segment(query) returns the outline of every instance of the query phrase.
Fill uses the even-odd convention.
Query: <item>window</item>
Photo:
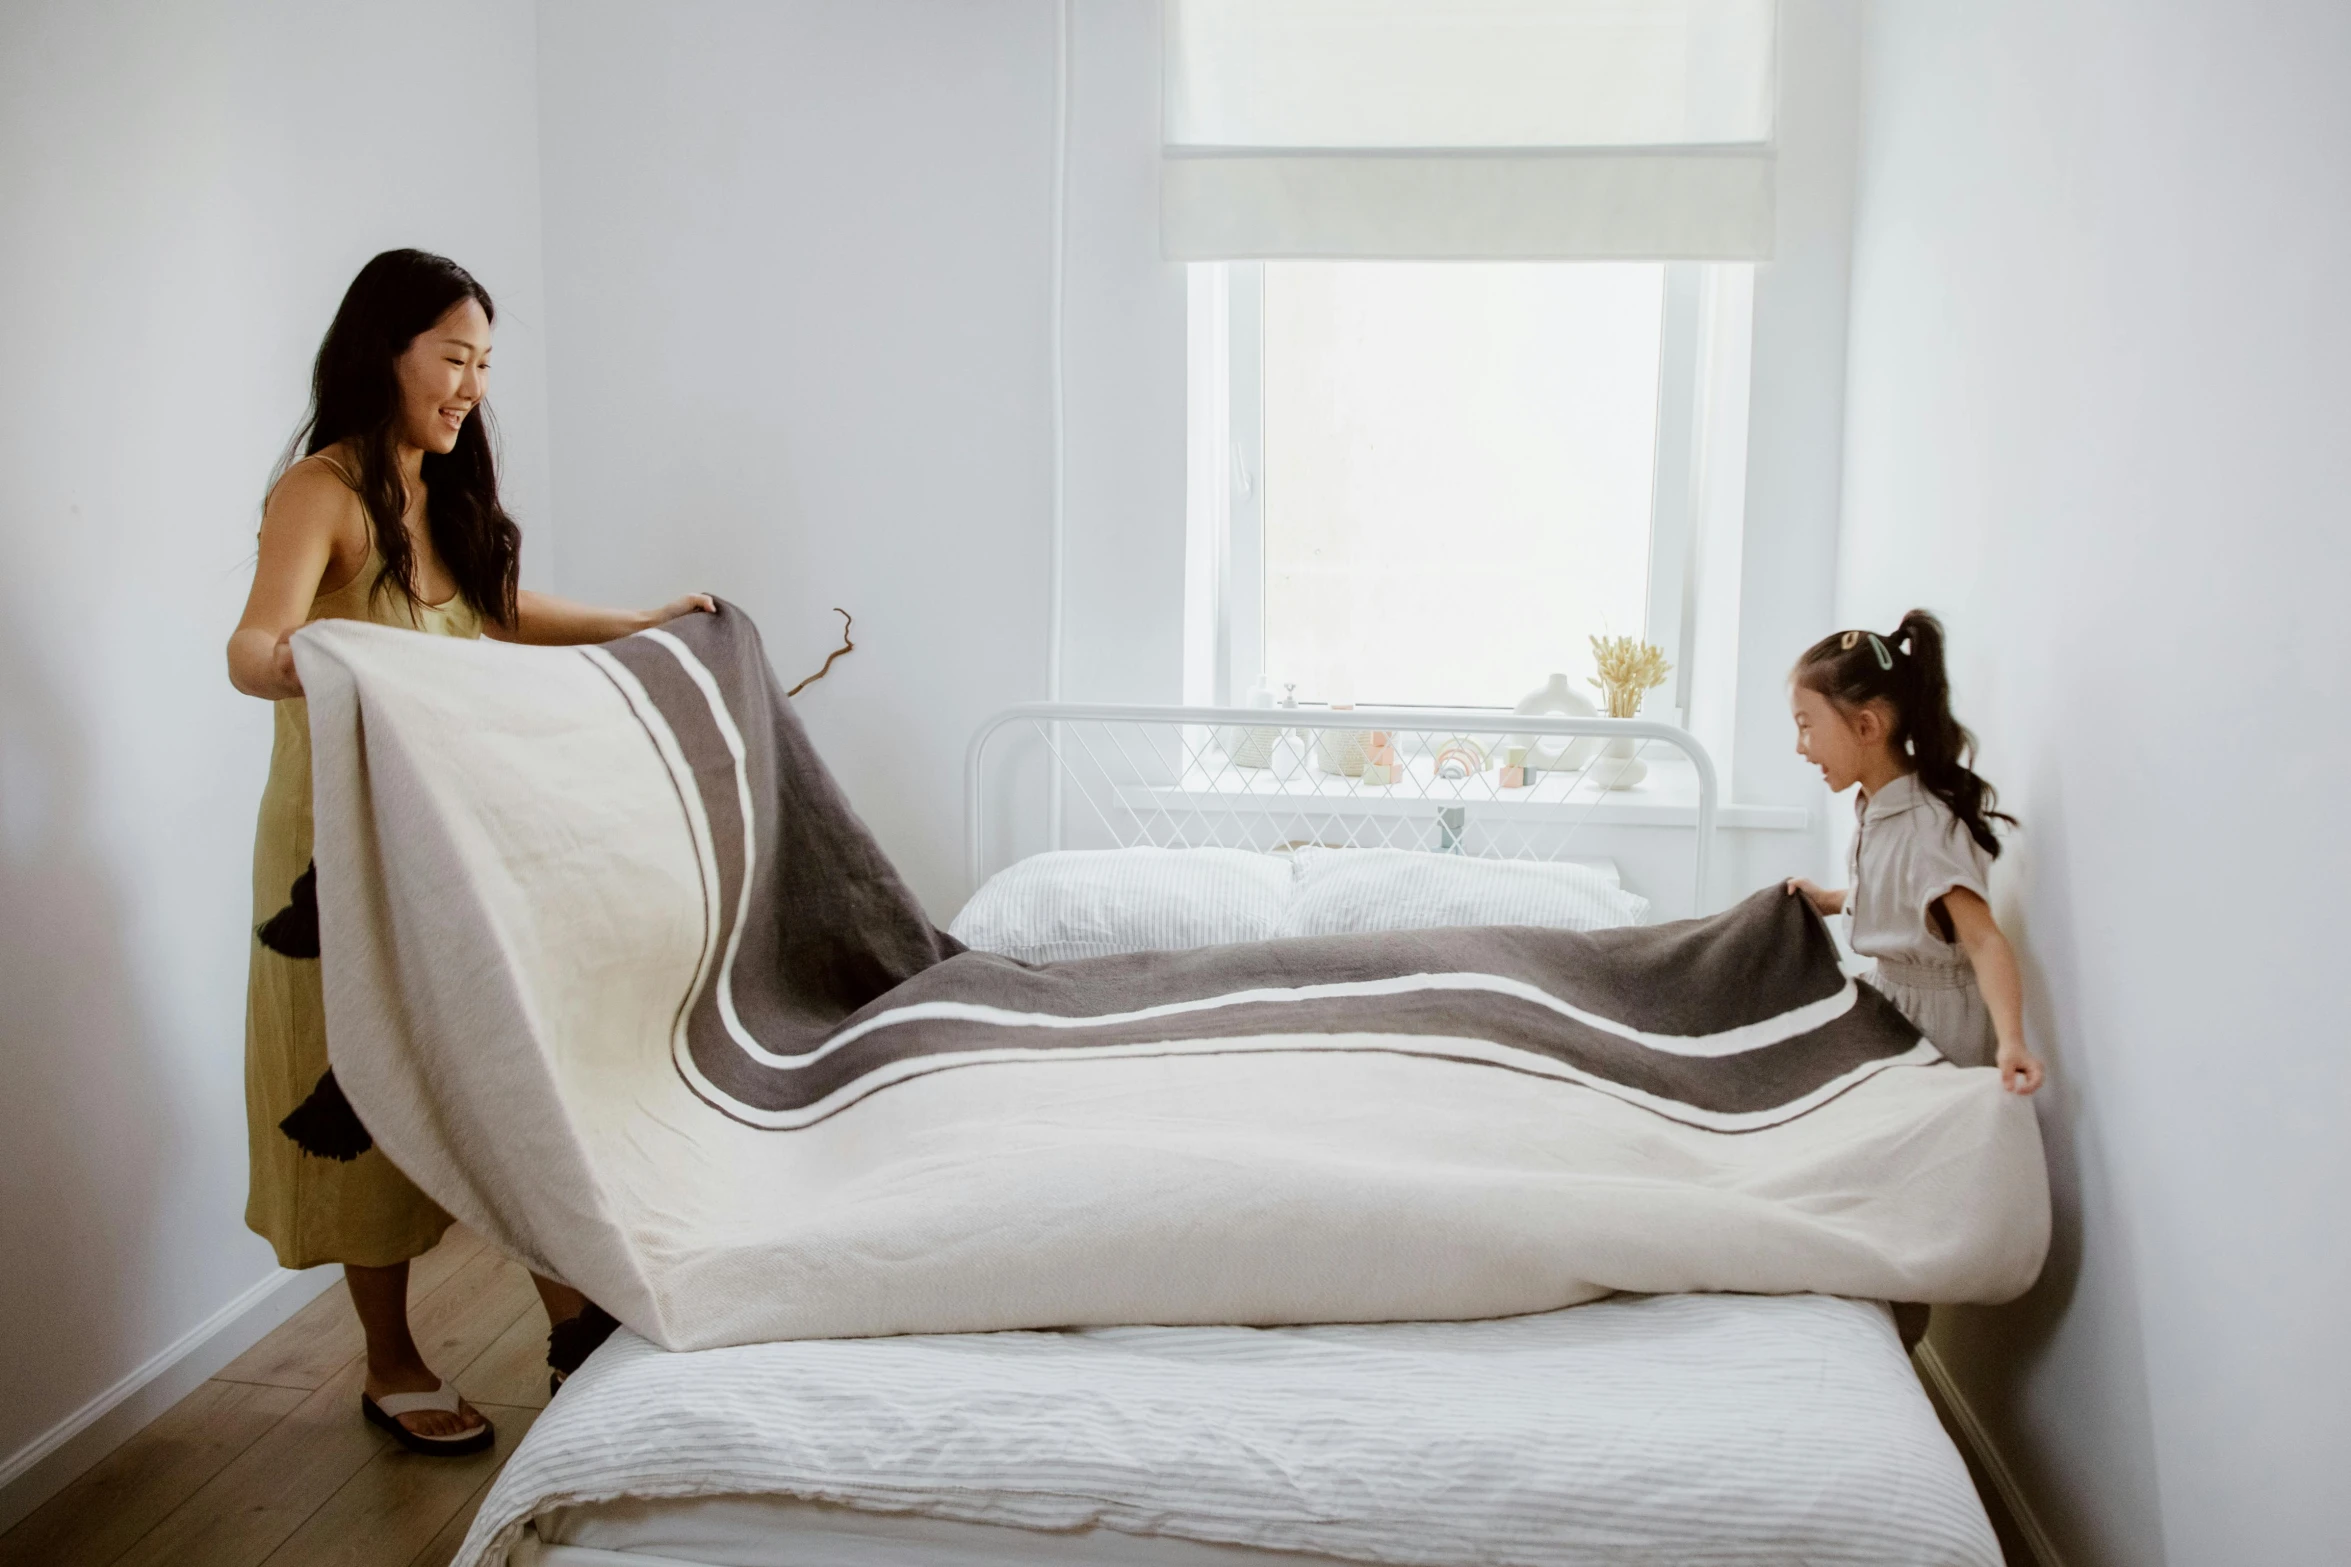
[[[1273,261],[1193,264],[1191,292],[1192,551],[1187,646],[1187,699],[1240,704],[1258,680],[1307,702],[1507,708],[1558,671],[1586,691],[1591,635],[1635,635],[1660,644],[1677,671],[1647,711],[1671,720],[1687,705],[1699,596],[1693,564],[1709,495],[1736,511],[1738,486],[1707,482],[1707,453],[1743,465],[1748,267],[1652,263]]]

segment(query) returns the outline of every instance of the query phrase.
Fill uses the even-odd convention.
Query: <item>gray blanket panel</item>
[[[1342,936],[1033,966],[962,949],[935,929],[834,784],[775,682],[748,617],[729,607],[669,627],[709,684],[663,639],[631,637],[607,649],[641,683],[686,765],[680,806],[703,821],[716,872],[709,914],[719,958],[687,997],[683,1045],[721,1113],[834,1111],[914,1073],[1017,1053],[1065,1053],[1074,1069],[1100,1051],[1214,1052],[1219,1041],[1270,1036],[1347,1036],[1354,1047],[1484,1062],[1503,1070],[1542,1070],[1547,1062],[1623,1088],[1670,1115],[1674,1105],[1714,1116],[1816,1109],[1823,1090],[1919,1051],[1918,1033],[1874,992],[1847,982],[1826,929],[1804,901],[1771,888],[1710,919],[1593,933],[1484,928]],[[1810,1020],[1772,1042],[1723,1054],[1660,1048],[1624,1033],[1698,1040],[1803,1014]],[[1411,987],[1413,976],[1487,976],[1529,990]],[[787,1065],[758,1059],[727,1024],[723,992],[744,1035]],[[1074,1028],[1036,1020],[1103,1020]],[[899,1014],[944,1006],[957,1015]],[[1251,991],[1277,994],[1213,1005]],[[1502,1048],[1466,1052],[1465,1039]]]

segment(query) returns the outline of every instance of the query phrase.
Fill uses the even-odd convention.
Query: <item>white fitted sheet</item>
[[[485,1501],[455,1567],[503,1561],[528,1526],[560,1552],[524,1547],[546,1567],[587,1567],[608,1552],[634,1567],[665,1560],[729,1567],[844,1567],[867,1560],[917,1567],[1036,1561],[1120,1567],[1257,1567],[1266,1554],[1421,1567],[1596,1567],[1605,1564],[1999,1567],[1998,1548],[1958,1455],[1937,1423],[1881,1305],[1825,1297],[1629,1296],[1536,1316],[1487,1321],[1285,1328],[1147,1328],[791,1342],[669,1355],[624,1332],[597,1354],[538,1421]]]

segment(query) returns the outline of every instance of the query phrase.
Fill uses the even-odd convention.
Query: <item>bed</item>
[[[2001,1559],[1960,1460],[1927,1405],[1881,1305],[1825,1297],[1635,1296],[1503,1321],[1273,1329],[1145,1328],[786,1343],[669,1356],[628,1335],[608,1344],[541,1417],[482,1507],[476,1540],[512,1539],[510,1561],[547,1567],[971,1567],[1060,1562],[1094,1567],[1315,1567],[1319,1564],[1845,1564],[1994,1567]]]
[[[1245,1327],[1203,1325],[815,1338],[670,1352],[624,1328],[576,1375],[505,1466],[456,1561],[553,1567],[957,1567],[1028,1562],[1134,1567],[1687,1563],[1902,1563],[1981,1567],[2001,1557],[1961,1461],[1928,1406],[1882,1303],[1821,1294],[1620,1294],[1588,1304],[1489,1320]],[[1547,924],[1592,930],[1705,906],[1715,783],[1702,747],[1667,726],[1468,714],[1280,715],[1259,712],[1025,707],[975,736],[966,783],[974,894],[954,930],[967,943],[1036,962],[1432,924]],[[1488,764],[1518,748],[1554,761],[1587,736],[1648,750],[1658,786],[1635,801],[1563,766],[1505,792],[1493,767],[1461,767],[1465,745]],[[1681,878],[1624,873],[1587,830],[1627,814],[1680,838]],[[1395,769],[1368,782],[1358,764],[1375,736]],[[1005,779],[1027,782],[1028,819],[998,803]]]

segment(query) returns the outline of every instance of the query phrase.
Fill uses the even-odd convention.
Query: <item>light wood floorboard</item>
[[[368,1463],[391,1445],[388,1438],[358,1417],[356,1407],[362,1380],[361,1362],[355,1357],[199,1492],[156,1525],[121,1558],[115,1567],[169,1567],[181,1563],[242,1567],[262,1561]]]
[[[449,1567],[496,1477],[494,1473],[484,1479],[471,1496],[443,1526],[438,1534],[412,1560],[408,1567]]]
[[[153,1527],[269,1431],[303,1397],[298,1391],[250,1384],[206,1382],[0,1538],[0,1563],[10,1567],[108,1567]]]
[[[464,1459],[423,1457],[392,1446],[379,1453],[263,1561],[270,1567],[404,1567],[436,1540],[444,1526],[479,1493],[504,1463],[540,1411],[506,1406],[481,1406],[498,1429],[492,1450]]]
[[[467,1459],[434,1459],[407,1453],[359,1417],[362,1340],[345,1291],[330,1288],[0,1539],[2,1567],[446,1567],[496,1473],[546,1402],[545,1320],[527,1273],[460,1226],[411,1268],[411,1325],[425,1358],[499,1427],[494,1449]]]
[[[214,1380],[313,1390],[362,1353],[363,1337],[346,1289],[338,1282],[326,1289],[215,1375]]]

